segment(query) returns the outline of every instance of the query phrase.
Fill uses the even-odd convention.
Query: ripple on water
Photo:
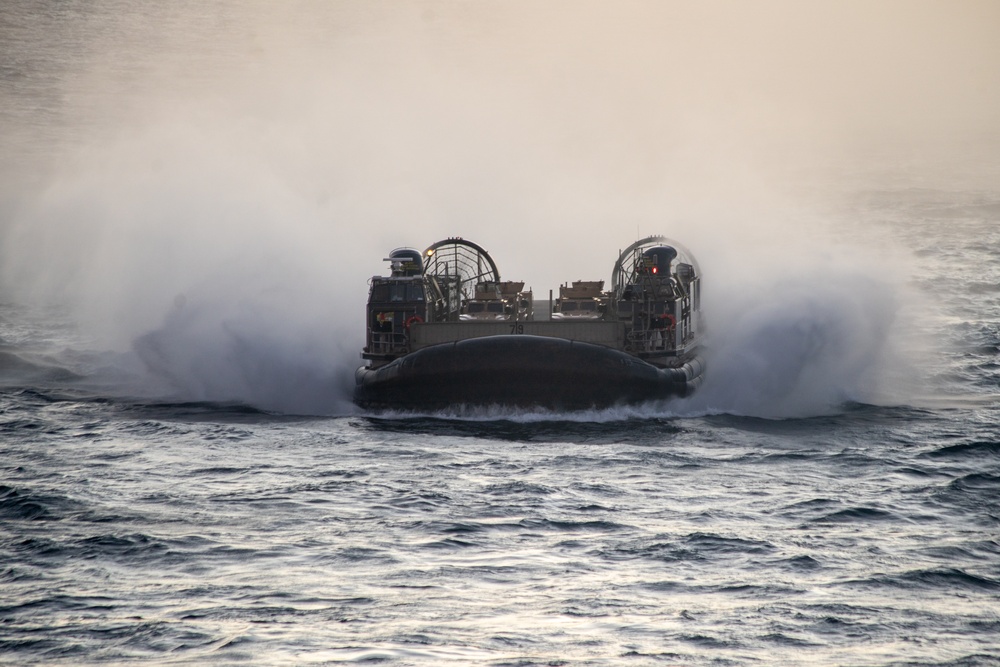
[[[1000,591],[1000,580],[990,577],[971,574],[959,568],[933,568],[912,570],[895,574],[881,574],[842,583],[848,586],[860,586],[870,588],[892,588],[909,590],[937,591],[951,593],[959,590],[974,591]]]
[[[887,522],[904,520],[894,512],[871,507],[852,507],[844,509],[815,518],[809,520],[810,523],[821,524],[837,524]]]
[[[558,492],[558,490],[546,485],[529,483],[518,480],[492,484],[488,485],[483,489],[483,493],[507,498],[513,496],[547,496]]]
[[[12,486],[0,485],[0,517],[13,521],[19,520],[34,521],[58,521],[84,510],[84,505],[72,498],[62,495],[34,491],[29,488],[17,488]]]
[[[958,460],[971,459],[978,460],[982,457],[994,457],[1000,454],[1000,441],[989,441],[975,440],[973,441],[945,446],[921,454],[922,457],[934,459],[954,459]]]
[[[1000,475],[984,473],[972,473],[963,476],[953,481],[949,484],[949,488],[958,491],[973,491],[977,492],[984,491],[1000,491]]]

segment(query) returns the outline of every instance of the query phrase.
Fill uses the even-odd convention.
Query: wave
[[[0,485],[0,515],[8,520],[24,520],[35,521],[58,520],[62,517],[68,499],[52,497],[19,490],[5,485]]]
[[[874,508],[864,507],[856,507],[845,509],[810,520],[810,523],[826,524],[829,523],[866,523],[892,521],[900,520],[898,516],[891,512]]]
[[[940,568],[915,570],[893,575],[879,575],[864,579],[851,581],[847,583],[877,587],[935,589],[953,591],[961,589],[970,590],[984,590],[993,591],[1000,590],[1000,580],[968,573],[958,568]]]
[[[961,459],[968,458],[979,459],[983,457],[996,457],[1000,452],[1000,442],[994,441],[974,441],[972,442],[964,443],[942,447],[929,452],[924,453],[920,456],[935,459]]]

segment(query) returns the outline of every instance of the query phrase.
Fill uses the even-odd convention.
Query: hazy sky
[[[349,284],[350,299],[363,298],[365,278],[382,270],[381,257],[395,245],[425,246],[445,236],[464,235],[492,250],[504,278],[523,279],[542,293],[566,280],[608,277],[618,250],[642,234],[666,233],[708,253],[777,237],[796,249],[795,236],[813,236],[822,207],[845,191],[881,186],[990,187],[1000,172],[1000,1],[626,2],[418,2],[150,3],[112,0],[53,3],[12,0],[0,21],[2,152],[4,226],[14,231],[5,245],[8,284],[42,283],[45,290],[66,289],[149,309],[150,320],[179,294],[232,268],[236,275],[282,264],[313,268],[322,280]],[[125,283],[146,285],[143,295],[119,295]]]

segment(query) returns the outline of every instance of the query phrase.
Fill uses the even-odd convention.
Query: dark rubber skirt
[[[377,369],[359,368],[356,375],[355,403],[364,408],[375,410],[435,410],[457,405],[539,407],[560,410],[596,408],[688,395],[701,380],[701,362],[695,357],[677,368],[658,368],[623,352],[602,346],[557,338],[523,335],[503,335],[469,339],[432,346],[409,354]]]

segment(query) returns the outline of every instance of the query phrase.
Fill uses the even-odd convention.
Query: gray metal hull
[[[444,343],[417,350],[376,369],[361,367],[356,374],[355,402],[363,408],[377,410],[435,410],[457,405],[537,407],[559,410],[574,410],[643,402],[690,394],[701,382],[702,364],[698,357],[689,358],[675,368],[659,368],[633,356],[609,347],[559,338],[525,335],[496,335]]]

